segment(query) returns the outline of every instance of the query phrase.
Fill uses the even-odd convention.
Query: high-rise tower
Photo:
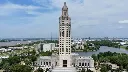
[[[68,8],[66,4],[66,2],[64,2],[64,5],[62,9],[62,14],[59,18],[59,66],[62,67],[71,67],[71,19],[68,14]]]

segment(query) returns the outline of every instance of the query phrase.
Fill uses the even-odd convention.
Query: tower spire
[[[64,6],[66,6],[66,2],[64,2]]]
[[[66,4],[66,2],[64,2],[64,5],[62,9],[62,15],[64,16],[68,16],[68,8]]]

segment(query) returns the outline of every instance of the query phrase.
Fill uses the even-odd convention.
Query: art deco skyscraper
[[[68,8],[66,4],[66,2],[64,2],[64,5],[62,9],[62,14],[59,18],[59,66],[62,67],[70,67],[71,65],[71,54],[70,56],[71,52],[71,19],[68,14]]]

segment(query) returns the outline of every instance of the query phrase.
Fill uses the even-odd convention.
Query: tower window
[[[61,49],[60,47],[60,51],[61,53]]]
[[[62,35],[64,38],[64,32],[63,30]]]
[[[66,16],[66,12],[64,12],[65,17]]]
[[[64,52],[64,48],[62,48],[62,52]]]
[[[67,38],[68,36],[68,30],[66,36]]]
[[[61,36],[61,31],[60,33],[60,38]]]
[[[66,52],[68,52],[68,48],[66,48]]]
[[[70,30],[69,32],[69,38],[70,36]]]

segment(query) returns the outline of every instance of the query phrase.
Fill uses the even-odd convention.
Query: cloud
[[[121,24],[123,24],[128,23],[128,20],[123,20],[118,22]]]
[[[71,17],[72,23],[72,36],[77,37],[93,37],[109,36],[113,36],[118,35],[118,31],[117,28],[121,28],[124,27],[124,25],[122,25],[122,27],[118,24],[117,23],[118,21],[123,23],[125,23],[119,20],[123,20],[128,19],[128,8],[126,8],[128,5],[128,0],[104,0],[106,1],[100,0],[32,0],[34,4],[35,3],[39,5],[38,6],[32,5],[26,5],[22,4],[22,5],[10,3],[6,3],[2,5],[0,5],[0,16],[3,16],[1,17],[0,18],[0,31],[5,30],[7,30],[4,32],[0,32],[1,33],[2,33],[2,37],[6,37],[12,35],[7,32],[13,32],[13,35],[17,36],[15,37],[20,37],[20,36],[24,37],[28,37],[32,36],[37,37],[50,37],[51,32],[53,32],[54,36],[57,37],[58,31],[58,27],[59,23],[58,19],[61,14],[62,7],[64,2],[67,2],[67,6],[69,7],[69,16]],[[127,31],[128,29],[128,28],[124,28],[126,29],[121,29],[120,32],[122,36],[128,36],[127,34],[125,34],[123,30]],[[7,28],[2,28],[2,25],[4,26],[7,26]],[[17,30],[18,28],[19,30],[19,31]],[[33,16],[30,15],[35,15]],[[3,24],[7,24],[5,25],[4,25]],[[21,36],[20,34],[21,32]]]
[[[8,2],[9,3],[1,4],[0,7],[1,10],[0,11],[0,16],[5,16],[3,15],[7,16],[11,14],[16,15],[13,13],[19,12],[19,13],[23,11],[27,12],[32,11],[34,11],[40,9],[42,7],[29,5],[27,6],[28,5],[23,5],[15,4]]]

